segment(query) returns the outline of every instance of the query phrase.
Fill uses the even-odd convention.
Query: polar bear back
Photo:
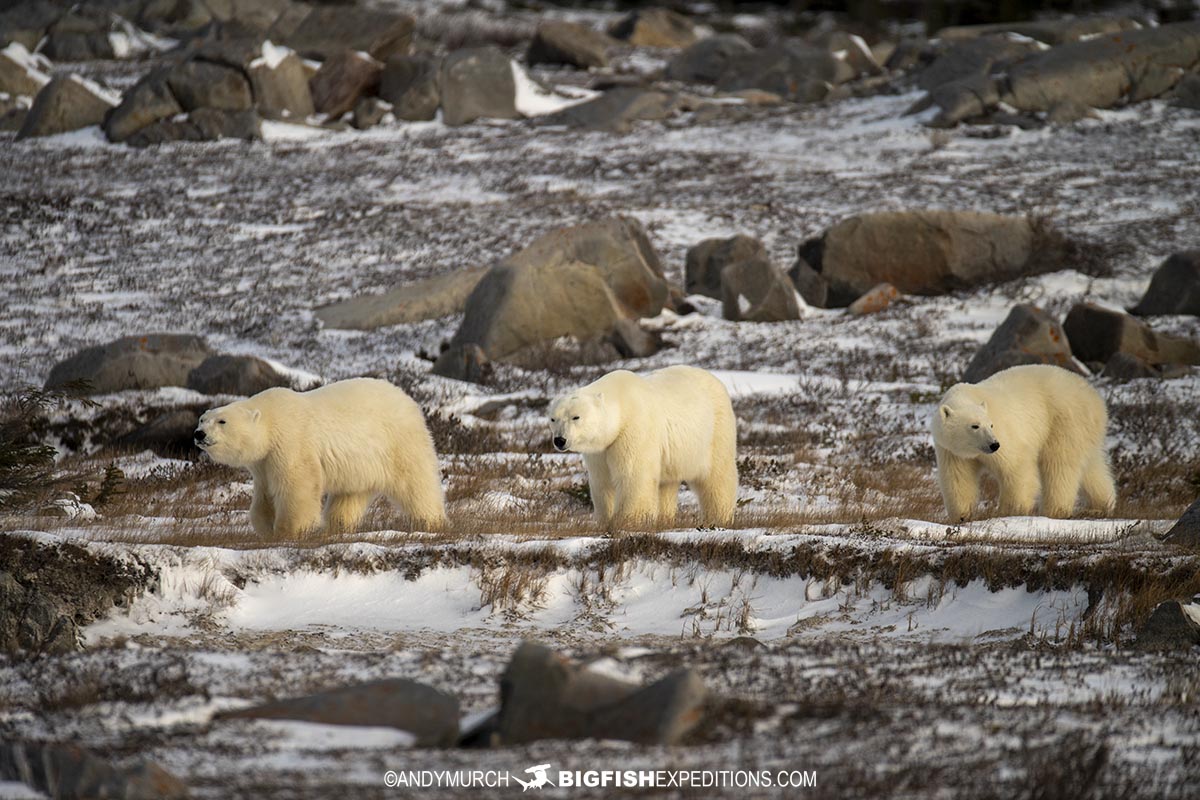
[[[706,370],[680,365],[665,368],[649,374],[642,380],[651,405],[658,410],[660,417],[657,422],[662,428],[663,477],[668,480],[686,482],[705,476],[710,472],[715,440],[722,426],[731,428],[733,420],[731,402],[724,385]]]
[[[950,389],[944,402],[951,403],[964,399],[974,403],[985,402],[990,416],[995,425],[995,436],[1004,445],[1020,444],[1027,448],[1039,449],[1051,434],[1069,429],[1091,432],[1103,432],[1107,423],[1107,412],[1102,398],[1084,377],[1053,365],[1024,365],[1004,370],[977,384],[960,384]]]

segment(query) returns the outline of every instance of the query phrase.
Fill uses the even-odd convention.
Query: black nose
[[[991,452],[996,452],[1000,447],[1000,442],[992,442],[989,447]]]
[[[553,443],[555,448],[561,451],[566,449],[566,441],[564,437],[559,436],[553,438]]]
[[[194,434],[194,441],[197,443],[201,443],[205,440],[206,436],[205,432],[201,429],[197,429]]]

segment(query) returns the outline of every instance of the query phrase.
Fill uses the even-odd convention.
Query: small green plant
[[[64,401],[64,394],[42,390],[31,386],[0,399],[0,509],[12,509],[26,505],[49,487],[57,450],[38,439],[36,432],[46,411]]]

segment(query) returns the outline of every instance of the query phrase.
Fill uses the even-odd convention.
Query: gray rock
[[[75,382],[86,381],[90,386],[90,393],[100,394],[132,389],[153,389],[165,386],[186,386],[189,372],[213,354],[201,337],[184,334],[149,334],[140,336],[129,336],[98,346],[84,349],[55,365],[46,382],[46,389],[62,389]]]
[[[33,51],[42,40],[47,30],[62,15],[62,7],[47,0],[32,0],[27,2],[10,5],[6,4],[0,12],[0,49],[14,42],[21,44],[27,51]]]
[[[1200,249],[1171,254],[1156,270],[1144,295],[1137,305],[1130,309],[1130,313],[1141,316],[1188,314],[1200,317]]]
[[[540,23],[527,51],[526,60],[528,64],[563,64],[584,69],[604,67],[608,65],[607,51],[613,43],[609,37],[582,24],[558,20],[552,20]]]
[[[1122,352],[1117,352],[1111,356],[1104,365],[1101,375],[1119,382],[1127,382],[1131,380],[1149,378],[1163,378],[1162,372],[1137,356]]]
[[[706,694],[703,684],[695,673],[689,670],[680,670],[644,688],[597,673],[570,662],[543,646],[526,641],[515,652],[501,679],[501,708],[496,721],[496,734],[503,745],[517,744],[543,739],[619,739],[646,744],[675,744],[700,721]]]
[[[1174,104],[1179,107],[1194,110],[1200,110],[1200,72],[1192,72],[1185,75],[1175,87],[1174,98]]]
[[[908,38],[900,40],[884,63],[885,69],[891,71],[906,71],[911,70],[923,63],[930,48],[929,42],[922,38]]]
[[[1022,21],[945,27],[937,31],[936,37],[945,42],[959,43],[1006,33],[1013,33],[1051,45],[1061,44],[1100,34],[1115,33],[1140,27],[1133,19],[1124,17],[1102,16],[1086,16],[1055,19]]]
[[[451,379],[475,383],[485,383],[489,380],[492,371],[489,359],[480,346],[468,343],[448,346],[439,356],[433,368],[433,373]]]
[[[358,130],[366,130],[379,124],[391,113],[393,108],[391,104],[377,97],[363,96],[355,105],[351,119],[351,126]]]
[[[973,212],[941,211],[872,212],[844,220],[829,229],[820,240],[806,244],[802,256],[829,284],[829,305],[846,305],[878,284],[887,282],[905,294],[936,295],[952,290],[1008,280],[1030,273],[1035,234],[1028,218]]]
[[[199,132],[202,140],[237,139],[248,141],[261,140],[261,119],[255,110],[251,109],[232,111],[209,108],[196,109],[188,115],[188,120]]]
[[[147,125],[128,137],[124,142],[131,147],[142,148],[172,142],[185,141],[202,142],[206,137],[197,125],[188,118],[182,119],[166,119]]]
[[[380,62],[362,52],[342,51],[328,58],[309,82],[314,107],[317,112],[327,115],[331,119],[336,119],[353,110],[359,99],[376,91],[380,82],[383,66]]]
[[[516,87],[511,62],[497,47],[470,48],[458,50],[445,57],[441,65],[440,86],[444,123],[453,126],[465,124],[481,118],[514,119],[521,117],[515,106]]]
[[[38,93],[15,139],[19,140],[31,137],[53,135],[101,124],[114,103],[97,91],[94,86],[75,75],[55,77]]]
[[[1136,102],[1158,96],[1175,85],[1188,67],[1200,61],[1200,22],[1165,24],[1160,27],[1129,31],[1061,45],[1013,64],[1008,71],[1007,90],[1002,99],[1008,104],[1025,111],[1048,111],[1063,102],[1083,104],[1095,108],[1108,108],[1126,102]]]
[[[981,116],[996,106],[1000,99],[1000,86],[996,79],[988,75],[978,74],[973,76],[941,84],[930,91],[928,99],[941,110],[929,123],[930,127],[941,128],[952,127],[962,121]]]
[[[735,261],[721,269],[722,312],[725,319],[734,321],[773,322],[800,319],[800,310],[794,286],[784,272],[766,257],[755,257],[751,259]],[[746,300],[747,308],[742,308],[742,299]]]
[[[205,0],[205,4],[215,20],[227,24],[233,23],[244,29],[260,34],[265,34],[286,10],[295,6],[290,0]]]
[[[188,797],[188,790],[180,780],[153,762],[141,761],[124,768],[113,765],[74,745],[13,741],[0,744],[0,780],[20,781],[59,800],[90,800],[94,798],[120,798],[124,800],[174,800]]]
[[[280,119],[303,120],[314,113],[315,109],[307,75],[301,59],[294,53],[289,53],[273,67],[262,59],[253,60],[247,67],[254,98],[255,107],[262,116],[269,119]]]
[[[50,65],[42,57],[29,53],[20,43],[11,48],[0,49],[0,92],[12,95],[35,96],[49,80],[48,72]]]
[[[203,108],[237,111],[253,108],[253,101],[249,83],[239,70],[207,61],[191,60],[172,68],[166,75],[166,81],[172,93],[182,108],[187,111]]]
[[[406,14],[351,5],[314,6],[291,31],[278,40],[307,57],[326,59],[343,51],[363,52],[382,62],[394,55],[402,55],[408,52],[415,25],[414,18]],[[292,23],[281,16],[275,24],[276,28]]]
[[[1200,498],[1189,506],[1171,529],[1167,531],[1163,539],[1164,543],[1200,550]]]
[[[20,129],[28,115],[28,107],[22,104],[15,98],[0,99],[0,131],[15,132]]]
[[[1041,50],[1035,42],[1015,40],[1003,35],[981,37],[953,45],[940,55],[918,75],[918,86],[927,92],[945,84],[989,75],[1003,71],[1007,66]]]
[[[1075,356],[1085,362],[1106,362],[1116,353],[1123,352],[1152,365],[1171,364],[1200,364],[1200,345],[1190,340],[1155,332],[1140,320],[1128,314],[1089,303],[1080,303],[1071,308],[1063,325]]]
[[[795,102],[814,102],[824,99],[829,93],[831,86],[852,79],[855,75],[855,70],[826,50],[798,41],[784,41],[733,59],[717,83],[717,88],[724,92],[757,89],[768,91]]]
[[[249,65],[263,56],[263,43],[260,37],[244,36],[239,35],[229,38],[222,36],[218,38],[207,37],[188,45],[186,60],[196,60],[228,67],[243,73],[248,73]]]
[[[46,56],[57,62],[74,62],[115,58],[115,52],[108,35],[114,26],[112,15],[105,9],[79,4],[64,14],[49,27],[42,49]]]
[[[744,38],[736,34],[720,34],[700,40],[675,56],[668,63],[664,74],[667,79],[690,83],[716,84],[732,62],[739,58],[753,53],[754,49]]]
[[[462,311],[468,297],[487,269],[477,268],[445,274],[406,284],[379,295],[368,295],[324,306],[315,310],[315,315],[327,328],[367,330],[385,326],[410,323],[442,317]]]
[[[220,719],[277,719],[296,720],[333,725],[373,726],[390,727],[414,734],[417,746],[428,747],[451,746],[457,741],[459,729],[459,704],[456,698],[425,685],[407,679],[393,678],[380,680],[219,714]]]
[[[797,258],[788,274],[791,281],[807,304],[819,308],[827,308],[829,303],[829,288],[828,283],[808,262],[801,253]]]
[[[1189,651],[1200,644],[1200,623],[1197,619],[1200,615],[1200,608],[1194,602],[1187,605],[1192,614],[1185,611],[1185,605],[1177,600],[1171,600],[1159,604],[1136,635],[1134,645],[1138,650],[1157,651]]]
[[[194,36],[214,21],[214,16],[203,0],[147,0],[138,15],[139,25],[142,29],[178,38]]]
[[[121,436],[113,441],[113,445],[139,450],[150,450],[167,458],[196,453],[193,438],[202,410],[184,408],[167,411],[159,414],[145,424]]]
[[[767,251],[761,241],[749,236],[740,234],[730,238],[714,238],[704,240],[688,249],[685,259],[685,294],[699,294],[717,299],[722,297],[721,271],[727,266],[735,262],[768,257]]]
[[[561,125],[589,130],[613,133],[628,133],[637,121],[654,121],[666,119],[680,108],[676,97],[663,92],[631,87],[617,87],[609,90],[591,100],[571,106],[557,113],[543,118],[544,124]]]
[[[440,103],[439,77],[440,63],[438,59],[425,56],[392,56],[383,69],[379,94],[380,98],[391,104],[393,113],[397,119],[413,121],[425,121],[434,119]]]
[[[150,124],[166,119],[170,119],[183,112],[167,82],[167,73],[163,70],[154,70],[143,78],[125,94],[120,104],[109,112],[104,122],[105,132],[111,142],[123,142]]]
[[[1084,374],[1073,360],[1067,335],[1057,321],[1035,306],[1023,304],[1014,307],[986,344],[973,357],[963,376],[963,382],[977,383],[1004,369],[1025,364],[1052,364],[1079,374]]]
[[[206,359],[189,373],[187,380],[187,388],[209,395],[226,394],[249,396],[273,387],[290,387],[292,382],[264,360],[251,356],[215,355]]]
[[[650,8],[633,11],[613,24],[609,31],[611,36],[637,46],[663,48],[682,48],[693,44],[697,39],[694,27],[688,18],[677,13],[663,8]]]

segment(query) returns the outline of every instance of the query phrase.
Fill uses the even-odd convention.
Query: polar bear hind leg
[[[1082,490],[1089,508],[1111,512],[1116,504],[1116,494],[1115,487],[1106,455],[1101,447],[1092,456],[1084,469],[1082,479]]]
[[[353,532],[357,530],[361,519],[368,506],[374,498],[374,494],[368,492],[330,495],[327,499],[324,513],[325,517],[326,531],[330,533]]]
[[[414,527],[421,530],[430,531],[442,530],[448,523],[445,511],[444,495],[439,476],[435,467],[432,472],[425,470],[392,481],[385,493],[390,500],[399,507]]]

